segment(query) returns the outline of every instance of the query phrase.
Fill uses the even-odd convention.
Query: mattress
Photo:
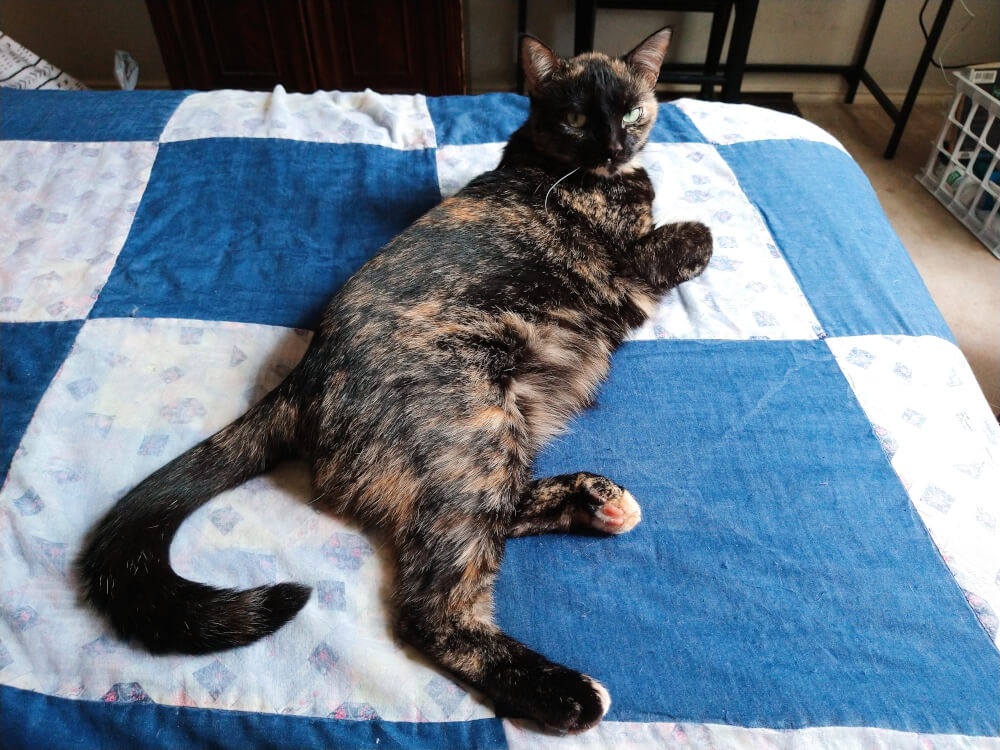
[[[713,228],[715,254],[705,273],[675,289],[617,353],[596,403],[541,453],[538,476],[583,470],[604,474],[630,489],[643,506],[643,523],[621,538],[551,535],[510,540],[496,590],[497,620],[508,632],[553,659],[595,676],[611,691],[612,707],[598,728],[559,738],[496,716],[490,703],[393,639],[385,608],[391,568],[383,552],[350,521],[314,511],[307,468],[294,461],[215,498],[186,521],[172,547],[172,564],[183,576],[228,587],[297,580],[315,589],[308,605],[287,627],[251,646],[207,656],[152,656],[118,641],[101,619],[78,602],[73,562],[87,528],[143,477],[238,416],[282,379],[304,353],[325,301],[366,259],[423,213],[498,161],[504,141],[527,115],[527,99],[513,94],[437,98],[357,92],[286,93],[280,86],[271,92],[0,92],[0,473],[0,730],[4,747],[624,748],[629,747],[1000,748],[1000,538],[1000,430],[966,362],[857,164],[833,137],[800,118],[744,105],[682,100],[663,105],[642,161],[655,184],[655,221],[701,220]]]

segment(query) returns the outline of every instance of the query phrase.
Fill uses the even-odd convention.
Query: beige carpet
[[[912,177],[923,167],[944,118],[948,102],[943,100],[918,103],[909,122],[895,160],[888,161],[881,158],[893,125],[876,103],[847,104],[796,97],[795,101],[805,118],[821,126],[839,139],[864,170],[879,196],[882,206],[909,253],[976,375],[994,413],[1000,413],[1000,262]]]

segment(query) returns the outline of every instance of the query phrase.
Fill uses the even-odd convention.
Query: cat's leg
[[[446,533],[415,532],[400,550],[395,598],[399,636],[494,702],[498,715],[534,720],[548,730],[559,732],[581,732],[597,724],[611,706],[608,692],[594,679],[551,661],[502,632],[492,621],[492,588],[504,549],[503,526],[479,519],[455,519],[450,514],[431,526],[449,527]]]
[[[650,281],[658,291],[664,292],[702,273],[711,259],[713,248],[713,241],[710,229],[700,222],[680,222],[659,226],[634,242],[632,256],[635,274]]]
[[[641,510],[631,493],[605,477],[587,472],[580,472],[536,480],[528,485],[508,536],[515,537],[544,533],[594,529],[613,534],[625,533],[635,527],[641,519]]]

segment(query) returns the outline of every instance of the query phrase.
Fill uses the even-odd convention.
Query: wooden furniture
[[[368,87],[387,93],[465,94],[465,60],[461,0],[146,0],[172,88],[214,89],[221,88],[270,89],[279,84],[291,91],[308,92],[320,89],[356,90]]]

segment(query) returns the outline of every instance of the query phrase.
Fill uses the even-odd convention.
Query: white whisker
[[[579,170],[582,167],[577,167],[572,170],[558,180],[550,187],[545,196],[543,206],[546,213],[548,213],[547,204],[549,196],[554,188],[561,182]]]

